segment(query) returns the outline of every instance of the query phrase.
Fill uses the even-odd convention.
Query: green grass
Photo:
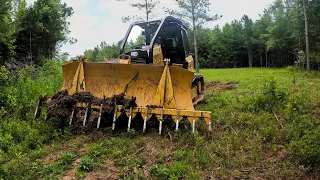
[[[127,179],[250,179],[258,178],[267,179],[303,179],[313,177],[319,177],[320,150],[320,75],[314,72],[310,73],[296,71],[292,68],[277,69],[243,68],[241,69],[207,69],[201,70],[206,82],[215,81],[222,83],[239,82],[235,89],[227,90],[220,92],[207,92],[206,103],[196,107],[197,109],[213,111],[213,133],[202,135],[185,132],[173,133],[175,139],[169,140],[165,135],[160,136],[156,133],[149,133],[145,135],[136,135],[135,131],[114,137],[101,132],[78,136],[66,135],[60,138],[55,137],[53,141],[47,141],[45,137],[39,141],[34,140],[42,133],[38,130],[34,133],[17,128],[15,122],[6,128],[1,128],[1,132],[6,136],[0,136],[0,179],[12,179],[20,177],[27,179],[57,179],[67,176],[78,178],[102,176],[108,179],[116,178]],[[22,153],[22,149],[28,149],[27,153]],[[11,124],[6,121],[3,125]],[[31,128],[23,122],[26,127]]]

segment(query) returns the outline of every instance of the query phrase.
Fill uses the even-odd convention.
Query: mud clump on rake
[[[72,133],[78,133],[87,132],[92,130],[98,128],[103,125],[109,125],[111,126],[114,112],[117,105],[121,105],[126,108],[135,107],[137,106],[135,102],[135,96],[130,99],[126,99],[123,94],[116,95],[110,98],[105,98],[101,99],[94,96],[88,92],[78,92],[72,95],[68,94],[67,90],[62,90],[53,95],[50,99],[47,99],[47,119],[54,118],[55,122],[54,121],[55,127],[62,129],[69,127]],[[39,116],[39,112],[36,112],[34,116]],[[41,107],[37,107],[37,111],[41,110]],[[44,104],[42,102],[37,104]],[[43,100],[42,97],[39,101]]]

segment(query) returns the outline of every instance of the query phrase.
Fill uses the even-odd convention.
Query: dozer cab
[[[159,20],[143,22],[136,22],[131,24],[121,44],[119,57],[116,63],[106,63],[88,62],[84,57],[68,62],[63,65],[63,85],[61,90],[66,91],[65,95],[78,97],[83,93],[92,96],[90,100],[87,98],[73,98],[69,106],[62,106],[67,108],[69,113],[68,122],[71,125],[79,121],[76,114],[78,109],[82,109],[84,113],[81,120],[83,126],[85,127],[90,115],[94,111],[98,112],[96,123],[96,128],[100,128],[102,121],[109,121],[103,116],[112,116],[110,124],[114,131],[119,117],[124,114],[129,118],[126,124],[128,132],[133,122],[138,114],[143,120],[143,132],[146,132],[147,122],[152,118],[156,118],[159,123],[159,132],[161,135],[162,123],[166,117],[170,117],[175,123],[175,129],[179,130],[179,124],[184,117],[190,122],[194,133],[196,120],[203,119],[211,131],[211,112],[205,111],[196,111],[193,106],[203,100],[204,96],[204,80],[202,76],[194,74],[194,61],[190,52],[186,28],[181,21],[170,16],[163,19]],[[39,99],[35,117],[38,117],[43,102]],[[117,100],[118,96],[127,99],[134,100],[134,103],[127,103]],[[46,102],[52,101],[60,95],[55,95]],[[58,103],[62,103],[59,99]]]

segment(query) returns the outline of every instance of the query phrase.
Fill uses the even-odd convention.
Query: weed
[[[74,159],[76,156],[75,154],[71,152],[67,152],[67,153],[61,155],[59,159],[58,160],[58,164],[62,166],[63,169],[66,169],[71,166],[74,160]]]
[[[85,157],[82,157],[78,166],[79,171],[80,170],[89,172],[93,170],[94,166],[94,160],[88,156],[83,156]]]
[[[272,112],[280,106],[284,106],[284,104],[283,103],[288,95],[287,91],[283,89],[278,87],[277,82],[273,77],[264,81],[263,87],[258,95],[252,97],[247,100],[249,100],[246,105],[248,110],[252,110],[257,111],[261,110],[269,112]]]
[[[292,140],[289,145],[289,149],[293,152],[295,159],[296,159],[303,164],[307,166],[316,167],[314,168],[319,168],[320,162],[320,128],[319,126],[311,130],[305,130],[305,134],[299,139],[295,140]]]
[[[100,144],[96,144],[92,145],[88,153],[88,156],[95,158],[101,157],[102,156],[106,154],[107,154],[108,150],[109,149],[105,147],[103,143],[98,143]]]
[[[174,162],[174,163],[169,166],[170,167],[165,167],[162,165],[157,164],[153,166],[152,166],[150,171],[152,175],[155,179],[161,179],[165,180],[169,179],[173,180],[174,179],[184,179],[187,177],[188,167],[184,163],[178,162]]]
[[[86,175],[85,172],[80,171],[76,171],[75,175],[76,177],[76,179],[83,179],[85,176]]]
[[[115,163],[115,165],[118,167],[124,167],[122,166],[130,168],[136,167],[140,168],[145,164],[145,160],[142,156],[141,158],[137,157],[124,157],[120,159],[118,159]]]
[[[46,150],[42,148],[41,148],[31,151],[30,158],[34,160],[41,158],[46,152]]]
[[[136,180],[137,179],[141,180],[148,179],[144,177],[142,172],[140,170],[136,170],[134,171],[130,170],[128,171],[127,171],[119,177],[121,178],[119,179],[126,180],[134,180],[132,179]]]

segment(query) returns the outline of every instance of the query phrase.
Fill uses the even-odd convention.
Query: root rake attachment
[[[206,124],[208,128],[208,131],[212,131],[211,120],[211,112],[205,111],[193,111],[185,110],[169,109],[153,107],[126,107],[122,105],[116,105],[114,108],[113,114],[109,114],[109,116],[112,116],[112,125],[111,127],[113,131],[116,129],[116,122],[120,119],[124,113],[128,118],[128,123],[126,129],[128,132],[131,130],[131,126],[137,115],[141,115],[143,122],[142,133],[146,133],[147,123],[152,117],[156,117],[159,124],[158,132],[160,136],[163,129],[163,123],[166,117],[171,117],[175,124],[175,131],[179,131],[179,126],[183,119],[187,119],[190,123],[192,127],[192,133],[196,132],[195,131],[196,121],[203,119]],[[82,122],[82,126],[87,126],[87,121],[90,115],[89,111],[95,111],[99,113],[96,125],[96,129],[101,129],[101,124],[103,120],[103,115],[104,110],[103,108],[103,104],[99,105],[101,106],[95,105],[89,105],[89,103],[77,103],[72,109],[68,123],[71,127],[74,123],[75,114],[77,110],[82,109],[85,111]],[[35,113],[35,119],[39,117],[43,106],[37,106]]]
[[[163,127],[163,122],[167,117],[171,117],[175,124],[175,130],[178,131],[180,123],[183,119],[187,119],[190,123],[192,127],[192,132],[195,132],[196,121],[203,119],[207,126],[209,131],[211,131],[211,112],[207,111],[198,111],[194,110],[192,98],[193,97],[191,88],[194,77],[194,73],[179,67],[169,66],[170,59],[164,59],[164,66],[120,64],[98,63],[86,62],[88,61],[82,57],[82,58],[63,65],[64,82],[62,88],[64,100],[69,104],[66,121],[71,126],[75,123],[74,120],[79,108],[85,111],[82,122],[82,126],[86,126],[89,122],[96,121],[89,117],[92,111],[98,112],[97,122],[94,126],[99,130],[104,120],[105,111],[104,107],[108,108],[107,113],[110,117],[112,130],[115,130],[117,121],[122,114],[126,114],[128,118],[127,127],[127,131],[130,131],[132,124],[135,120],[134,118],[139,114],[143,120],[142,132],[146,133],[147,123],[152,117],[156,118],[159,124],[159,134],[161,134]],[[121,94],[125,97],[134,99],[134,105],[123,103],[117,103],[113,98]],[[88,98],[82,95],[80,99],[72,99],[74,95],[81,93],[89,93],[90,97],[98,99],[98,101],[84,101]],[[50,99],[45,100],[40,98],[35,113],[35,118],[37,118],[41,112],[41,108],[45,101],[49,103]],[[202,92],[202,89],[194,89],[197,91]],[[61,100],[56,103],[61,105]],[[70,107],[70,100],[73,104]],[[203,93],[199,93],[201,98]],[[109,101],[105,99],[109,97]],[[79,121],[77,120],[77,126]]]
[[[130,132],[132,121],[139,113],[143,119],[143,125],[142,132],[145,133],[146,131],[147,123],[153,116],[157,118],[159,125],[159,133],[161,136],[163,125],[164,117],[171,116],[175,123],[175,131],[178,131],[180,122],[185,118],[189,121],[192,126],[192,131],[194,134],[195,130],[196,121],[202,119],[204,120],[208,127],[208,131],[212,131],[211,122],[211,112],[205,111],[190,111],[186,110],[168,109],[163,108],[143,107],[131,107],[127,108],[122,105],[117,105],[114,109],[112,121],[112,130],[115,130],[117,121],[123,113],[128,117],[127,131]],[[96,128],[99,129],[101,124],[102,117],[103,111],[103,103],[99,106],[95,105],[89,106],[84,103],[79,103],[75,106],[78,108],[85,108],[85,115],[83,121],[83,126],[85,126],[88,117],[88,113],[89,109],[96,111],[99,111],[99,114]],[[70,125],[72,125],[72,120],[74,117],[75,107],[71,113],[70,120]]]

